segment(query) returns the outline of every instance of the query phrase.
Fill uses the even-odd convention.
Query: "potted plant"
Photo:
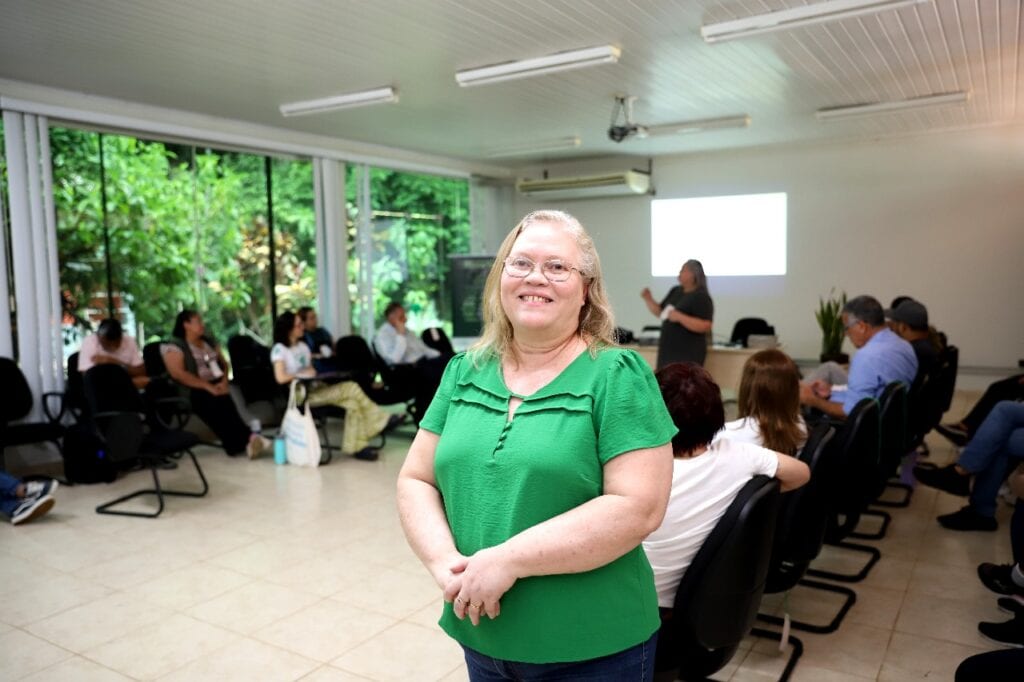
[[[840,364],[846,364],[849,360],[849,356],[841,351],[845,331],[842,320],[841,313],[847,299],[845,292],[841,292],[837,297],[832,289],[827,298],[819,297],[819,306],[815,313],[815,317],[822,332],[821,362],[834,361]]]

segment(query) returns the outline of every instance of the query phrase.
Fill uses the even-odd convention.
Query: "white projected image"
[[[684,260],[693,258],[701,261],[707,276],[746,276],[785,275],[786,268],[787,193],[762,194],[651,200],[652,276],[676,277]]]

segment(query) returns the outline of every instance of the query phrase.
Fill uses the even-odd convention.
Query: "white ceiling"
[[[1021,0],[938,0],[869,16],[711,45],[700,40],[700,25],[810,3],[799,0],[381,0],[0,0],[0,78],[20,81],[358,141],[470,160],[485,160],[490,149],[577,135],[583,139],[578,150],[545,155],[550,158],[628,153],[645,155],[918,133],[1024,121],[1024,99]],[[455,70],[604,44],[621,47],[619,63],[471,88],[456,86]],[[753,118],[749,129],[631,140],[618,145],[607,139],[614,93],[637,95],[636,120],[651,125],[745,113]],[[813,117],[818,108],[914,97],[967,89],[972,95],[966,105],[824,123]],[[281,103],[322,97],[392,84],[400,92],[400,102],[303,117],[283,118],[277,109]]]

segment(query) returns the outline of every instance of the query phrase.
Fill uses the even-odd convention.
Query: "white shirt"
[[[741,488],[755,475],[775,476],[779,459],[773,451],[754,445],[724,439],[712,443],[706,452],[698,456],[686,459],[674,458],[672,488],[665,516],[661,526],[642,543],[653,570],[659,606],[672,608],[678,586],[689,564]]]
[[[374,340],[374,346],[377,352],[388,365],[405,364],[412,364],[425,357],[430,358],[439,357],[441,352],[427,346],[420,338],[407,329],[405,334],[399,334],[395,328],[389,322],[385,322],[378,331]]]
[[[138,366],[143,364],[143,358],[134,339],[123,335],[119,347],[114,351],[108,351],[101,346],[99,336],[94,333],[85,338],[80,349],[78,369],[83,373],[95,365],[93,358],[97,355],[111,357],[123,366],[130,367]]]
[[[280,343],[276,343],[272,346],[270,356],[271,362],[283,361],[286,374],[293,376],[297,375],[301,370],[312,366],[311,352],[309,348],[305,343],[301,341],[290,347],[287,347]]]
[[[723,429],[716,434],[714,441],[723,439],[754,444],[760,446],[764,446],[757,419],[748,416],[734,421],[726,422]],[[802,437],[797,445],[798,449],[803,447],[807,439],[807,427],[801,415],[798,420]]]

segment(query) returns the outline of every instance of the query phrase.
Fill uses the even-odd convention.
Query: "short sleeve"
[[[603,465],[618,455],[635,450],[660,446],[669,442],[677,431],[668,412],[653,373],[646,361],[636,352],[627,350],[607,351],[616,355],[606,373],[603,387],[596,392],[594,420],[598,435],[598,457]]]
[[[171,343],[164,343],[160,345],[160,352],[162,356],[164,356],[176,353],[184,355],[181,348],[175,344]]]
[[[714,308],[712,299],[706,292],[702,290],[699,296],[694,299],[693,306],[693,316],[706,320],[713,320]]]
[[[420,422],[420,427],[435,434],[441,434],[444,429],[451,399],[456,387],[458,379],[466,362],[470,362],[465,353],[459,353],[452,358],[447,365],[438,388],[428,408]]]

